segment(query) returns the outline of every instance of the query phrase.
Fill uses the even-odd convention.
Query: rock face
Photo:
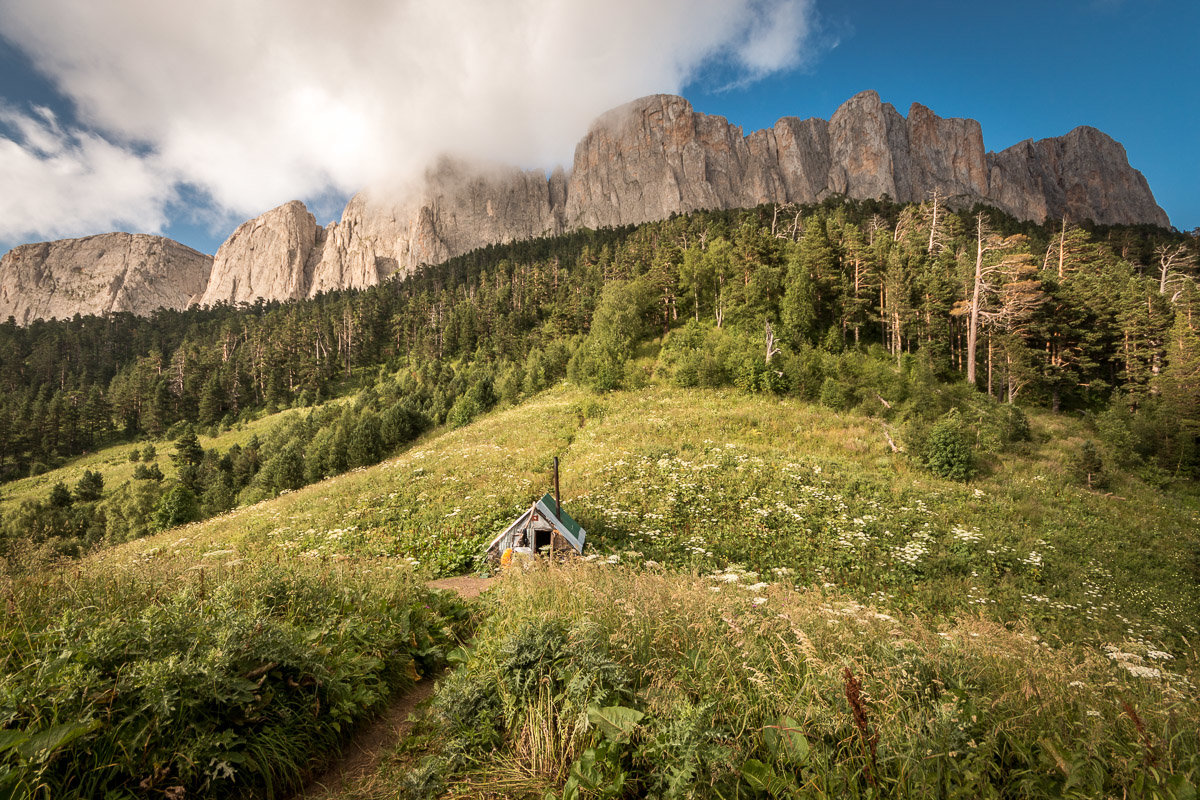
[[[685,99],[661,94],[643,98],[601,115],[578,145],[569,177],[557,170],[548,180],[540,173],[477,167],[447,160],[428,173],[420,186],[398,203],[362,193],[349,202],[341,223],[332,227],[311,291],[369,285],[397,271],[409,272],[421,263],[437,263],[480,246],[581,228],[636,224],[696,210],[749,207],[768,202],[814,203],[837,194],[859,199],[887,196],[900,202],[922,202],[935,191],[960,208],[983,202],[1022,218],[1170,225],[1141,174],[1130,167],[1123,147],[1099,131],[1082,127],[1062,137],[1021,143],[998,154],[985,153],[980,123],[969,119],[944,119],[915,102],[905,118],[871,90],[848,99],[829,120],[787,118],[747,136],[723,118],[697,113]]]
[[[241,225],[219,249],[213,262],[211,276],[199,302],[203,304],[253,302],[260,297],[273,300],[301,299],[308,296],[315,264],[320,255],[325,233],[300,201],[292,201]]]
[[[146,313],[160,306],[298,299],[329,291],[361,287],[489,245],[578,229],[641,223],[696,210],[750,207],[765,203],[814,203],[834,194],[860,199],[887,196],[901,202],[923,202],[935,191],[960,208],[982,201],[1020,218],[1170,225],[1141,174],[1129,166],[1124,147],[1094,128],[1080,127],[1062,137],[1022,142],[999,153],[985,153],[980,125],[970,119],[943,119],[918,103],[904,117],[870,90],[852,97],[827,120],[787,118],[747,136],[722,117],[700,114],[683,98],[665,95],[645,97],[603,114],[578,144],[569,176],[560,168],[549,174],[443,158],[407,191],[388,195],[362,191],[349,202],[340,221],[322,229],[301,202],[290,202],[240,226],[213,259],[159,237],[114,234],[16,248],[0,262],[0,320],[12,313],[22,324],[36,318],[124,310]]]
[[[140,234],[110,233],[82,238],[18,246],[0,258],[0,321],[12,316],[22,326],[38,319],[69,318],[78,313],[83,315],[128,312],[145,316],[160,308],[183,309],[204,291],[214,259],[167,238]]]
[[[399,271],[408,272],[420,264],[435,264],[478,247],[563,232],[567,180],[560,169],[547,179],[545,173],[470,164],[452,159],[443,159],[429,171],[409,198],[398,202],[380,198],[366,191],[357,195],[348,203],[340,223],[330,225],[322,254],[313,274],[310,294],[339,289],[368,287]]]
[[[1144,175],[1129,166],[1125,149],[1122,145],[1095,128],[1081,126],[1061,137],[1037,141],[1027,140],[988,157],[990,187],[988,199],[997,206],[1023,218],[1039,220],[1047,217],[1074,220],[1090,219],[1105,224],[1127,224],[1150,223],[1165,227],[1169,226],[1167,215],[1156,203]]]
[[[830,120],[783,118],[772,128],[743,135],[723,118],[696,113],[683,98],[664,96],[645,97],[601,116],[578,146],[568,187],[567,228],[638,223],[692,210],[746,207],[765,202],[813,203],[835,193],[858,199],[886,196],[901,202],[923,202],[935,191],[964,207],[983,201],[1021,218],[1040,221],[1048,217],[1113,224],[1146,222],[1166,226],[1170,221],[1155,202],[1143,175],[1130,167],[1123,147],[1099,131],[1082,127],[1062,137],[1018,144],[998,154],[985,153],[980,125],[969,119],[942,119],[924,106],[913,103],[906,118],[870,90],[843,103]]]

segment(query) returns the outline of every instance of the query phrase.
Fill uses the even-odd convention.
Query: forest
[[[939,436],[980,441],[987,427],[1001,440],[1021,436],[1021,406],[1087,416],[1104,446],[1077,455],[1088,485],[1101,485],[1105,471],[1129,470],[1155,482],[1193,482],[1200,474],[1200,326],[1196,236],[1147,227],[1022,223],[992,209],[953,210],[936,195],[923,205],[833,199],[821,205],[696,213],[644,225],[493,246],[364,290],[329,294],[307,301],[159,312],[149,319],[123,315],[0,325],[0,479],[8,481],[53,470],[76,456],[116,442],[154,442],[169,448],[176,475],[167,476],[147,458],[130,483],[106,488],[98,475],[7,512],[1,523],[7,558],[28,547],[63,556],[214,514],[380,460],[434,425],[463,425],[497,404],[514,404],[565,378],[600,392],[663,379],[681,387],[735,387],[740,391],[791,396],[897,421],[900,445],[937,472],[965,479],[973,472],[969,458],[928,444]],[[199,447],[196,431],[215,433],[284,408],[312,409],[264,436],[220,452]]]

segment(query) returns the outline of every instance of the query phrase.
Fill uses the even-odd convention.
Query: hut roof
[[[549,515],[556,517],[578,542],[582,545],[584,534],[582,527],[569,514],[565,508],[559,508],[557,515],[555,500],[552,494],[548,492],[539,501]]]

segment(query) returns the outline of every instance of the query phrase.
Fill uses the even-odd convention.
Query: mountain
[[[89,237],[18,246],[0,258],[0,322],[11,316],[22,326],[37,319],[68,318],[77,313],[82,315],[127,312],[145,316],[160,308],[181,309],[198,299],[208,283],[213,258],[167,238],[140,234],[108,233]]]
[[[1130,166],[1123,146],[1095,128],[1080,127],[1058,138],[1022,142],[998,153],[985,152],[980,124],[970,119],[944,119],[915,102],[904,117],[871,90],[852,97],[827,120],[784,117],[771,128],[746,134],[722,117],[698,113],[684,98],[668,95],[647,96],[601,115],[577,146],[571,171],[528,171],[443,157],[413,186],[401,193],[360,192],[348,203],[341,220],[322,229],[301,202],[292,201],[240,226],[217,252],[208,281],[195,290],[196,260],[180,257],[179,276],[126,280],[122,298],[109,297],[112,267],[99,264],[92,247],[62,242],[23,246],[60,252],[54,280],[33,279],[28,255],[5,257],[0,284],[0,313],[14,313],[20,320],[111,310],[146,312],[160,305],[298,299],[325,291],[371,286],[396,273],[407,274],[423,263],[438,263],[479,247],[578,229],[641,223],[699,209],[729,209],[769,203],[813,203],[838,194],[857,199],[887,196],[899,202],[925,202],[935,191],[959,208],[982,202],[1027,220],[1061,219],[1112,224],[1170,224],[1141,173]]]
[[[482,246],[579,229],[636,224],[695,210],[750,207],[765,203],[816,203],[834,194],[859,199],[887,196],[901,202],[923,202],[935,191],[960,208],[983,202],[1023,219],[1091,220],[1105,224],[1170,224],[1141,174],[1129,166],[1124,147],[1096,129],[1082,126],[1059,138],[1022,142],[999,153],[985,152],[980,124],[970,119],[943,119],[921,104],[912,105],[906,118],[870,90],[846,101],[829,120],[784,117],[771,128],[746,134],[722,117],[697,113],[685,98],[667,95],[649,96],[609,111],[596,120],[577,146],[570,175],[559,169],[550,174],[442,158],[400,199],[365,191],[352,198],[340,221],[308,236],[302,247],[321,250],[306,287],[309,297],[322,291],[371,285],[397,272],[406,273],[423,263],[437,263]],[[257,259],[237,261],[241,286],[294,284],[256,275]],[[253,222],[256,227],[276,220],[278,209]],[[270,262],[286,262],[283,249]],[[288,299],[292,294],[272,294],[271,299]]]

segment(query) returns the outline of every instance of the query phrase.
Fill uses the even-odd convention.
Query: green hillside
[[[780,208],[698,213],[661,222],[487,248],[368,289],[290,302],[0,327],[0,592],[5,598],[0,706],[0,797],[287,796],[388,700],[453,663],[423,724],[360,796],[674,797],[1196,797],[1200,544],[1200,401],[1193,378],[1200,356],[1195,238],[1157,229],[1026,224],[994,213],[833,198],[778,225]],[[467,606],[424,585],[429,579],[491,568],[480,559],[489,539],[549,488],[552,458],[561,458],[563,504],[589,534],[583,562],[508,569],[489,594]]]
[[[780,604],[811,639],[832,624],[818,609],[847,607],[883,622],[865,631],[887,640],[896,624],[933,659],[927,668],[967,683],[988,675],[984,696],[1017,708],[1018,681],[1033,681],[1045,691],[1067,674],[1088,681],[1111,719],[1127,701],[1153,723],[1163,776],[1184,774],[1196,762],[1196,735],[1176,732],[1179,708],[1195,705],[1197,619],[1196,550],[1200,505],[1191,495],[1164,492],[1128,478],[1104,494],[1081,487],[1068,471],[1065,454],[1081,426],[1057,416],[1034,414],[1031,441],[991,459],[987,471],[969,484],[937,478],[891,449],[881,420],[787,399],[655,385],[599,396],[564,384],[464,427],[429,435],[396,457],[220,516],[100,552],[53,578],[63,590],[30,592],[44,577],[11,578],[5,590],[22,611],[8,617],[9,671],[1,698],[31,697],[30,672],[10,668],[36,653],[39,645],[15,646],[21,634],[56,631],[84,605],[142,619],[180,593],[219,592],[265,570],[317,578],[312,597],[343,596],[364,577],[378,591],[416,572],[429,577],[472,569],[490,536],[549,487],[551,458],[561,457],[563,503],[588,531],[588,555],[601,572],[550,571],[506,576],[500,594],[542,597],[603,584],[607,604],[651,581],[657,593],[679,592],[678,613],[713,620]],[[900,714],[905,695],[881,689],[886,666],[867,637],[848,644],[834,629],[811,664],[834,697],[842,665],[884,670],[868,681],[874,711],[907,732],[899,762],[924,742],[922,705]],[[594,607],[556,601],[522,605],[518,615],[502,600],[481,618],[480,653],[527,624],[571,631],[600,612]],[[1091,734],[1063,721],[1085,707],[1056,695],[1051,722],[1027,718],[1011,735],[1033,749],[1048,729],[1068,752]],[[593,626],[587,644],[632,669],[652,650],[623,650]],[[703,708],[706,689],[689,688],[686,663],[655,679],[662,692],[684,692]],[[760,686],[752,713],[801,718],[791,702]],[[772,643],[767,627],[741,630],[763,658],[800,657]],[[523,792],[561,780],[587,737],[582,734],[555,770],[525,784]],[[1111,752],[1091,755],[1104,781],[1132,780]],[[343,605],[323,626],[368,625],[369,610]],[[830,786],[863,769],[832,751],[827,754]],[[637,623],[653,639],[686,622],[655,614]],[[949,662],[938,650],[939,630],[969,649]],[[217,638],[233,617],[217,614],[197,622]],[[976,654],[968,640],[981,632],[1000,651]],[[1118,737],[1120,747],[1142,748],[1132,727]],[[751,742],[736,758],[766,764]],[[84,694],[103,695],[103,678],[88,669],[98,683]],[[54,763],[63,764],[77,745],[67,743]],[[688,611],[683,598],[712,598]],[[64,713],[73,706],[61,697],[51,702]],[[1030,636],[1045,643],[1029,656]],[[393,781],[413,779],[402,769]]]

